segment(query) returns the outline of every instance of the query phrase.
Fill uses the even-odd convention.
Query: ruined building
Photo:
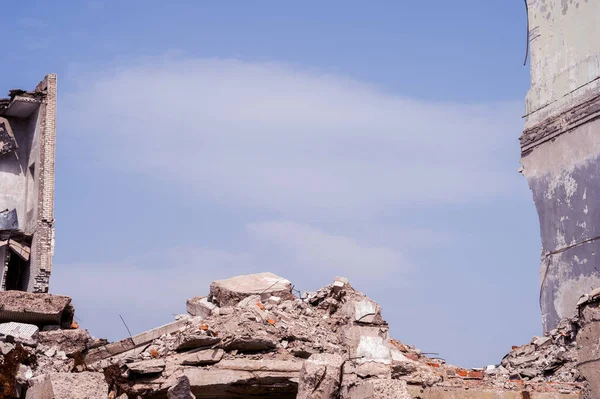
[[[54,239],[53,214],[56,90],[56,75],[48,75],[33,91],[11,90],[9,98],[0,99],[0,290],[20,290],[34,292],[48,292],[49,277],[51,272]]]
[[[545,331],[554,328],[561,318],[573,316],[577,302],[581,295],[600,286],[600,240],[600,175],[599,171],[600,137],[600,49],[597,39],[600,35],[600,1],[592,0],[528,0],[530,36],[531,87],[527,95],[525,128],[520,140],[521,144],[523,172],[531,188],[539,217],[542,243],[540,300]]]

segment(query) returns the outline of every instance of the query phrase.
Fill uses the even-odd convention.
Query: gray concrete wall
[[[521,138],[523,173],[528,180],[539,217],[542,246],[540,277],[540,301],[544,330],[552,329],[561,318],[573,316],[575,305],[581,295],[600,285],[600,243],[597,239],[600,235],[600,116],[600,0],[528,0],[530,32],[531,87],[527,95],[525,129]]]
[[[596,0],[527,0],[529,10],[531,87],[527,95],[526,108],[528,126],[542,121],[557,110],[570,106],[576,98],[596,90],[600,87],[600,54],[600,2]]]
[[[0,210],[9,209],[16,209],[19,222],[20,229],[25,229],[26,225],[32,226],[32,223],[35,219],[33,212],[29,212],[27,204],[28,192],[28,179],[34,181],[29,175],[29,164],[33,139],[35,134],[36,126],[27,119],[23,120],[18,118],[6,117],[11,126],[19,148],[15,151],[0,155]]]

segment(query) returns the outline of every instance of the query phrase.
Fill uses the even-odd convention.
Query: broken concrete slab
[[[338,397],[341,382],[342,372],[342,368],[344,361],[340,355],[334,354],[314,354],[307,359],[303,364],[300,372],[297,399],[326,399]]]
[[[347,330],[345,335],[347,343],[350,348],[350,355],[359,363],[370,361],[375,362],[379,362],[385,364],[391,364],[392,360],[391,355],[391,346],[387,330],[378,327],[356,326],[352,326]]]
[[[189,379],[185,376],[179,377],[174,385],[168,389],[167,394],[168,399],[196,399],[196,397],[192,394]]]
[[[192,393],[199,399],[203,398],[226,397],[232,399],[241,399],[251,397],[291,399],[296,397],[298,381],[298,371],[290,372],[275,371],[265,372],[259,372],[240,370],[233,370],[212,368],[208,370],[196,367],[190,367],[183,370],[183,374],[189,379]]]
[[[413,385],[408,385],[407,388],[411,395],[411,398],[430,399],[525,399],[582,399],[581,393],[563,393],[555,391],[551,392],[537,392],[533,390],[510,390],[487,388],[469,387],[469,389],[454,387],[433,387],[425,388]]]
[[[198,348],[205,347],[209,347],[218,343],[221,341],[221,338],[212,336],[209,336],[205,334],[197,333],[198,334],[187,335],[183,335],[180,340],[178,346],[176,347],[176,351],[183,351]]]
[[[21,291],[2,291],[0,294],[0,321],[9,321],[33,324],[39,326],[51,324],[56,324],[70,327],[73,320],[73,310],[71,304],[71,298],[67,296],[49,294],[45,293],[32,293]]]
[[[199,322],[200,319],[194,318],[186,318],[170,323],[136,335],[132,337],[119,341],[101,346],[93,349],[88,352],[85,358],[87,363],[91,364],[110,357],[120,354],[149,343],[156,339],[160,338],[162,335],[174,333],[193,323]]]
[[[372,324],[384,324],[381,314],[381,309],[378,304],[373,301],[366,299],[356,301],[352,302],[348,302],[345,306],[351,307],[350,312],[354,311],[352,315],[355,322],[359,323]]]
[[[29,387],[26,393],[25,399],[55,399],[55,397],[50,377],[47,373],[40,376],[33,378],[29,380]]]
[[[126,364],[128,370],[135,374],[142,375],[156,374],[160,373],[165,370],[166,365],[165,361],[161,359],[153,359],[155,360],[150,360],[132,363]]]
[[[271,296],[279,296],[282,300],[293,299],[292,288],[291,282],[286,279],[271,273],[259,273],[257,274],[239,276],[223,280],[218,280],[212,283],[210,287],[210,297],[220,306],[234,306],[246,297],[253,295],[260,295],[263,300],[267,300]]]
[[[48,347],[55,348],[60,351],[64,351],[68,357],[75,354],[75,353],[82,352],[87,349],[92,340],[92,339],[87,330],[79,329],[72,329],[70,330],[63,330],[43,331],[39,333],[38,338],[39,344]]]
[[[245,359],[231,359],[223,360],[214,366],[217,369],[237,370],[263,372],[261,371],[270,372],[298,373],[301,369],[303,362],[296,360],[279,360],[263,359],[257,360]]]
[[[190,315],[205,318],[211,315],[214,310],[219,308],[218,306],[208,301],[207,297],[195,297],[187,300],[186,305],[187,311]]]
[[[12,322],[6,323],[0,323],[0,336],[11,336],[16,338],[25,339],[37,339],[39,329],[36,325],[22,323]]]
[[[225,352],[221,349],[210,349],[208,350],[203,350],[191,353],[186,355],[181,359],[180,364],[185,365],[194,366],[214,364],[219,362],[223,357]]]
[[[91,372],[71,373],[65,372],[63,373],[51,373],[47,375],[51,383],[53,395],[51,398],[87,399],[107,399],[109,388],[102,373]],[[39,391],[46,395],[49,390],[47,383],[42,380]],[[37,395],[30,398],[38,399]]]
[[[341,399],[371,399],[375,398],[380,399],[413,399],[413,396],[409,393],[406,382],[397,380],[387,379],[372,379],[370,380],[360,381],[355,384],[350,386],[347,390],[342,390]]]
[[[225,342],[223,344],[224,348],[228,351],[236,350],[243,353],[252,352],[257,352],[273,350],[277,347],[278,341],[268,336],[249,336],[246,335],[242,336],[235,336],[230,338]]]

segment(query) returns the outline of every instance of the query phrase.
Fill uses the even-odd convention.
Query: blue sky
[[[537,216],[525,179],[517,173],[525,94],[529,85],[529,68],[522,66],[526,40],[525,10],[522,1],[456,1],[306,2],[83,1],[48,4],[42,1],[8,6],[1,90],[32,87],[50,71],[59,75],[58,133],[56,171],[56,252],[51,291],[73,296],[81,324],[97,336],[119,339],[127,334],[118,316],[122,315],[135,333],[169,321],[184,310],[187,297],[206,294],[211,280],[237,274],[270,270],[292,280],[300,290],[315,290],[341,275],[382,305],[393,336],[460,365],[477,366],[499,362],[512,345],[525,343],[541,330],[538,300],[540,246]]]

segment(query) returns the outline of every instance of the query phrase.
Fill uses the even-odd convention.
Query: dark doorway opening
[[[28,266],[28,262],[25,261],[19,256],[12,251],[8,251],[8,264],[7,269],[5,289],[8,290],[25,290],[24,284],[24,280],[26,269]]]

